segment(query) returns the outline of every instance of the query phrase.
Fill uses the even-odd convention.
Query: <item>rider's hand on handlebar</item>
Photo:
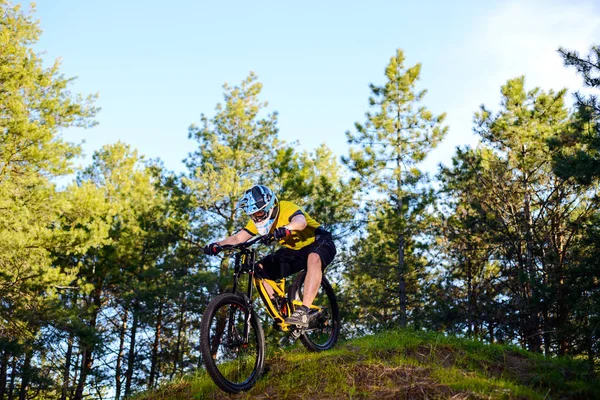
[[[205,254],[210,255],[216,255],[224,249],[219,244],[215,242],[216,243],[211,243],[205,246],[203,250]]]
[[[273,233],[274,237],[276,240],[280,240],[292,234],[292,232],[287,226],[283,226],[283,227],[276,228],[274,232]]]

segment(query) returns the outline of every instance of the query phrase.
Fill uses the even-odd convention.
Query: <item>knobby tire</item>
[[[315,299],[314,304],[324,307],[327,314],[322,318],[317,326],[312,326],[304,333],[299,338],[304,347],[310,351],[317,352],[327,350],[333,347],[338,340],[340,329],[340,319],[336,296],[332,287],[328,280],[323,276],[320,288]],[[289,301],[298,300],[302,298],[304,280],[306,276],[306,271],[301,271],[295,278],[288,292]]]
[[[250,311],[243,296],[238,294],[230,293],[225,293],[214,298],[209,304],[202,317],[200,329],[201,338],[200,343],[202,358],[207,371],[217,386],[227,393],[236,393],[249,390],[261,376],[263,371],[265,354],[265,343],[263,329],[256,313],[252,310],[249,323],[249,341],[244,344],[243,335],[244,321]],[[234,321],[230,325],[230,320]]]

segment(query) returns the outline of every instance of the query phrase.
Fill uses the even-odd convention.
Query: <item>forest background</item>
[[[594,97],[600,84],[597,39],[600,13],[593,3],[505,4],[489,15],[469,2],[452,11],[439,6],[403,10],[405,37],[392,33],[400,23],[381,1],[368,10],[346,7],[258,10],[241,5],[230,19],[224,10],[204,8],[202,16],[179,9],[139,8],[114,4],[87,8],[72,2],[40,3],[40,16],[5,0],[0,0],[0,225],[0,398],[122,398],[202,366],[197,342],[200,316],[209,299],[229,286],[228,259],[215,262],[201,254],[201,245],[238,230],[245,221],[234,205],[246,188],[257,183],[269,184],[283,198],[296,202],[334,233],[341,252],[328,272],[342,303],[345,337],[401,326],[453,333],[489,342],[513,343],[550,357],[561,355],[586,358],[592,375],[597,373],[600,329],[598,194],[599,107]],[[371,31],[348,23],[369,15],[381,17]],[[439,66],[434,78],[422,79],[428,65]],[[62,49],[76,61],[54,61]],[[239,83],[223,85],[217,95],[213,86],[232,79]],[[475,24],[476,30],[459,29],[461,21]],[[40,35],[46,16],[51,25],[48,34]],[[313,18],[318,28],[310,31],[304,21]],[[198,47],[185,46],[184,38],[192,37]],[[252,35],[242,36],[247,26],[257,26]],[[366,90],[354,104],[356,90]],[[107,91],[107,100],[92,93]],[[189,54],[203,54],[203,63]]]

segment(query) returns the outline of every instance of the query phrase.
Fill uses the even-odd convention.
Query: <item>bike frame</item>
[[[274,235],[266,235],[233,245],[222,245],[222,250],[232,250],[233,284],[233,292],[222,293],[209,303],[202,317],[200,335],[200,348],[208,373],[215,383],[225,392],[234,393],[250,389],[263,372],[266,348],[263,322],[255,312],[253,293],[256,289],[269,314],[274,320],[274,328],[288,332],[291,339],[299,339],[309,351],[321,351],[330,349],[335,343],[339,334],[339,317],[336,299],[331,286],[324,277],[321,283],[326,304],[322,307],[312,305],[307,328],[286,324],[285,320],[301,302],[295,299],[300,297],[305,273],[298,274],[286,292],[286,279],[274,281],[268,278],[258,263],[259,251],[250,247],[256,244],[269,244],[272,240]],[[240,279],[243,273],[249,273],[248,287],[242,289],[243,283]],[[269,295],[269,285],[273,290],[273,300]]]
[[[278,308],[271,299],[263,283],[264,282],[273,288],[276,297],[286,305],[289,316],[294,311],[296,307],[302,305],[302,302],[298,300],[289,301],[285,292],[285,278],[275,281],[262,276],[262,270],[259,266],[256,260],[257,256],[257,250],[249,248],[255,243],[268,240],[268,237],[260,237],[249,241],[240,245],[230,246],[239,250],[234,256],[234,268],[233,293],[238,293],[239,280],[242,273],[249,273],[248,287],[246,293],[249,311],[245,318],[244,331],[244,341],[248,340],[249,327],[249,322],[253,309],[253,289],[256,289],[268,313],[275,321],[281,330],[285,332],[291,331],[292,327],[286,323]],[[311,309],[320,311],[321,307],[315,305],[311,305]],[[229,317],[233,320],[233,312]]]

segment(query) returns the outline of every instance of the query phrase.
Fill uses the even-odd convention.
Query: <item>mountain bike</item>
[[[262,375],[265,357],[265,341],[263,328],[253,301],[253,288],[257,291],[269,315],[274,321],[273,326],[280,331],[289,333],[293,339],[299,339],[309,351],[322,351],[332,348],[337,341],[340,329],[339,312],[335,295],[332,287],[324,275],[314,302],[309,311],[309,328],[300,328],[285,323],[285,318],[292,314],[296,306],[302,305],[301,297],[306,271],[299,272],[286,292],[286,278],[276,281],[268,279],[264,274],[257,261],[258,251],[254,245],[271,243],[274,239],[272,233],[235,245],[223,245],[223,250],[234,252],[233,291],[219,295],[210,302],[203,314],[200,329],[200,344],[203,361],[209,374],[218,387],[229,394],[249,390]],[[239,290],[241,274],[249,274],[247,289],[244,293]],[[274,297],[270,298],[262,282],[271,286],[275,292]]]

